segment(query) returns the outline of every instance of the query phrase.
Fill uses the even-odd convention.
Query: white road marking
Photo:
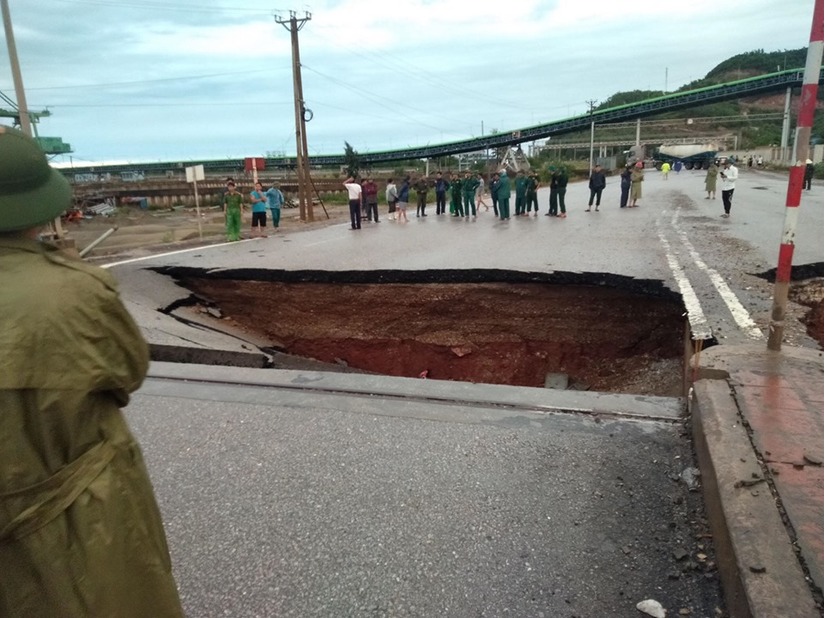
[[[763,334],[744,307],[719,273],[706,265],[687,237],[685,231],[681,229],[678,223],[679,213],[677,209],[672,218],[672,224],[682,242],[687,249],[697,267],[707,274],[722,299],[725,303],[739,328],[749,337],[753,339],[764,339]]]
[[[671,250],[670,245],[659,225],[658,236],[665,250],[667,262],[682,295],[687,312],[692,334],[695,339],[710,339],[712,335],[711,329],[704,315],[699,299],[675,256]]]
[[[121,265],[153,259],[186,253],[197,251],[203,251],[220,247],[258,240],[260,238],[252,238],[239,241],[228,242],[174,251],[150,255],[137,258],[133,258],[116,262],[100,265],[100,267],[106,269]]]

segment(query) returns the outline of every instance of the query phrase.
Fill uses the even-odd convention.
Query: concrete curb
[[[475,405],[511,406],[543,412],[563,411],[605,417],[620,417],[631,420],[676,422],[683,418],[685,400],[678,398],[546,389],[539,388],[398,377],[372,374],[360,374],[354,380],[352,374],[320,371],[277,369],[257,369],[161,362],[151,362],[149,377],[163,379],[186,380],[331,392],[356,395],[381,396],[451,402],[459,401]]]
[[[784,525],[745,428],[742,424],[738,408],[727,381],[703,379],[694,383],[690,406],[694,436],[708,516],[717,551],[717,558],[728,610],[733,618],[812,618],[820,616]]]

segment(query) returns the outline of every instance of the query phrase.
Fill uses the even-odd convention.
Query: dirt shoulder
[[[82,250],[111,228],[118,228],[115,232],[89,253],[89,261],[104,263],[113,259],[169,251],[182,248],[220,243],[225,241],[225,226],[223,212],[217,207],[201,208],[200,227],[196,210],[192,208],[158,211],[147,210],[129,206],[121,208],[111,216],[100,216],[64,224],[67,236],[74,241],[78,250]],[[341,205],[326,205],[322,207],[316,203],[314,207],[314,222],[302,222],[297,208],[283,209],[278,234],[286,234],[348,221],[348,209]],[[251,213],[244,211],[242,223],[242,233],[245,238],[251,234]],[[269,219],[267,233],[273,233]]]

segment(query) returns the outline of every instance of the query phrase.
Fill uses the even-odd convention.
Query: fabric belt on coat
[[[114,457],[117,449],[108,442],[100,442],[44,481],[32,486],[0,495],[0,501],[15,498],[21,498],[30,493],[35,502],[16,516],[0,530],[0,543],[23,538],[48,524],[69,507],[77,498],[99,475]]]

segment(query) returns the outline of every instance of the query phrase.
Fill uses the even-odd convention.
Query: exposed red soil
[[[672,301],[605,287],[506,283],[470,284],[345,284],[291,283],[194,279],[185,281],[187,287],[219,306],[223,313],[245,327],[267,336],[288,353],[387,375],[417,377],[424,371],[429,378],[544,387],[546,373],[567,373],[572,388],[622,392],[632,383],[634,394],[681,395],[684,324],[683,308]]]

